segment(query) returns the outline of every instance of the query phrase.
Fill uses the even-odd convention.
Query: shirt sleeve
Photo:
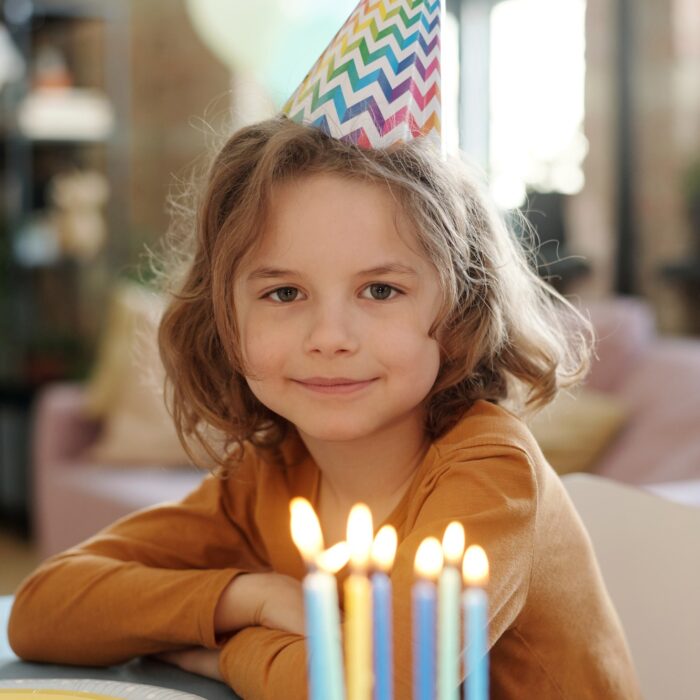
[[[399,546],[391,578],[394,592],[394,633],[395,689],[397,698],[412,698],[412,628],[411,589],[414,582],[414,562],[416,551],[425,537],[434,536],[441,540],[447,525],[453,521],[460,521],[465,529],[467,545],[478,544],[483,547],[489,560],[490,576],[487,592],[489,597],[489,648],[515,623],[526,601],[531,574],[534,549],[537,491],[533,467],[525,451],[501,444],[458,448],[444,458],[441,465],[426,482],[408,534]]]
[[[295,700],[307,700],[308,694],[306,637],[300,635],[258,626],[246,628],[235,634],[223,647],[219,664],[221,673],[225,681],[238,695],[246,700],[277,700],[281,698],[289,698]]]
[[[71,664],[104,665],[119,663],[136,656],[192,646],[217,647],[214,629],[214,611],[224,589],[239,573],[268,569],[267,558],[254,525],[254,479],[249,465],[225,481],[209,475],[184,501],[150,508],[126,517],[80,545],[45,561],[19,588],[9,622],[9,639],[14,652],[26,660]]]
[[[441,457],[439,464],[420,485],[408,514],[407,531],[398,548],[392,575],[394,598],[394,642],[395,698],[409,700],[412,696],[412,633],[411,590],[414,580],[413,569],[415,554],[421,541],[428,536],[441,538],[448,523],[456,519],[464,525],[468,544],[477,543],[485,548],[492,572],[489,587],[489,645],[493,644],[516,619],[526,599],[532,565],[536,503],[536,481],[527,455],[522,449],[501,445],[471,447],[458,448]],[[238,633],[227,642],[221,657],[221,672],[231,687],[246,700],[270,700],[281,697],[307,698],[306,650],[304,637],[258,627],[252,627]]]

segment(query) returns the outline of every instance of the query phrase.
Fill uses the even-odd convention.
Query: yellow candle
[[[357,504],[352,509],[348,518],[347,533],[347,541],[350,552],[351,573],[346,580],[344,588],[346,619],[346,642],[345,647],[346,655],[348,700],[370,700],[372,689],[372,636],[371,587],[367,572],[373,539],[373,526],[371,512],[365,504]]]

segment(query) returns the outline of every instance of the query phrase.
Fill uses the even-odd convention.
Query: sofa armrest
[[[42,390],[35,404],[32,439],[32,449],[34,461],[35,476],[47,465],[70,463],[94,441],[99,433],[100,427],[99,421],[90,419],[85,413],[85,389],[81,383],[57,383],[49,385]]]
[[[39,544],[41,556],[47,554],[44,543],[52,538],[52,531],[56,529],[56,521],[52,514],[56,507],[56,486],[65,480],[65,474],[80,463],[80,454],[96,439],[100,429],[100,424],[86,416],[84,409],[86,396],[84,386],[78,383],[54,383],[46,386],[39,394],[34,405],[31,445],[32,453],[32,481],[33,485],[32,522],[33,534]]]

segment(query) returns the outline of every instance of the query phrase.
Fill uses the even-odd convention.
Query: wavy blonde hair
[[[478,398],[502,404],[523,415],[549,404],[560,388],[576,385],[587,372],[593,340],[591,325],[569,302],[535,274],[524,249],[492,205],[482,186],[466,165],[458,159],[444,161],[432,146],[419,140],[382,150],[363,150],[326,136],[321,131],[278,117],[239,130],[226,141],[211,163],[195,214],[195,221],[177,241],[170,237],[171,265],[165,269],[172,297],[159,327],[159,348],[166,371],[169,404],[181,442],[196,463],[193,444],[204,449],[220,469],[240,457],[246,440],[259,448],[277,449],[289,430],[289,422],[258,401],[246,383],[233,304],[233,283],[239,263],[261,238],[275,183],[319,172],[370,181],[388,187],[412,227],[419,248],[439,273],[444,297],[442,307],[429,332],[440,343],[442,362],[435,384],[426,398],[426,434],[433,440],[452,427]]]

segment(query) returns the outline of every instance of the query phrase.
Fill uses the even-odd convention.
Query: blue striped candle
[[[307,635],[307,651],[310,686],[310,696],[312,700],[342,700],[345,696],[344,689],[337,585],[334,576],[324,572],[319,571],[308,574],[303,581],[303,586]]]
[[[484,588],[488,580],[488,561],[482,547],[470,546],[465,555],[463,565],[463,573],[464,581],[468,588],[463,595],[463,606],[465,619],[466,677],[464,688],[464,700],[488,700],[489,690],[488,622],[488,598]]]
[[[392,585],[389,576],[383,572],[375,572],[371,578],[372,584],[374,624],[373,628],[374,646],[374,673],[375,679],[374,696],[375,700],[393,700],[393,660],[392,637]]]
[[[435,643],[436,621],[436,589],[433,581],[418,581],[414,586],[413,591],[414,624],[413,631],[414,657],[414,699],[419,700],[434,700],[435,688],[435,657],[436,647]]]
[[[413,617],[413,666],[414,696],[415,700],[434,700],[436,687],[436,590],[435,579],[439,574],[442,567],[443,557],[441,544],[435,537],[429,537],[422,542],[417,551],[415,562],[415,569],[419,579],[413,586],[412,595]]]
[[[373,599],[372,603],[373,613],[373,635],[374,657],[373,661],[374,677],[374,700],[393,700],[392,600],[392,584],[388,574],[393,565],[397,547],[397,533],[392,525],[383,525],[373,540],[371,551],[371,561],[375,572],[371,578]]]
[[[342,567],[347,560],[349,554],[344,543],[324,551],[321,526],[311,504],[304,498],[294,498],[290,504],[292,538],[310,571],[301,583],[304,597],[308,670],[311,700],[344,700],[345,693],[340,632],[340,619],[336,578],[330,571],[335,571]],[[337,561],[335,567],[328,564],[333,561]]]

